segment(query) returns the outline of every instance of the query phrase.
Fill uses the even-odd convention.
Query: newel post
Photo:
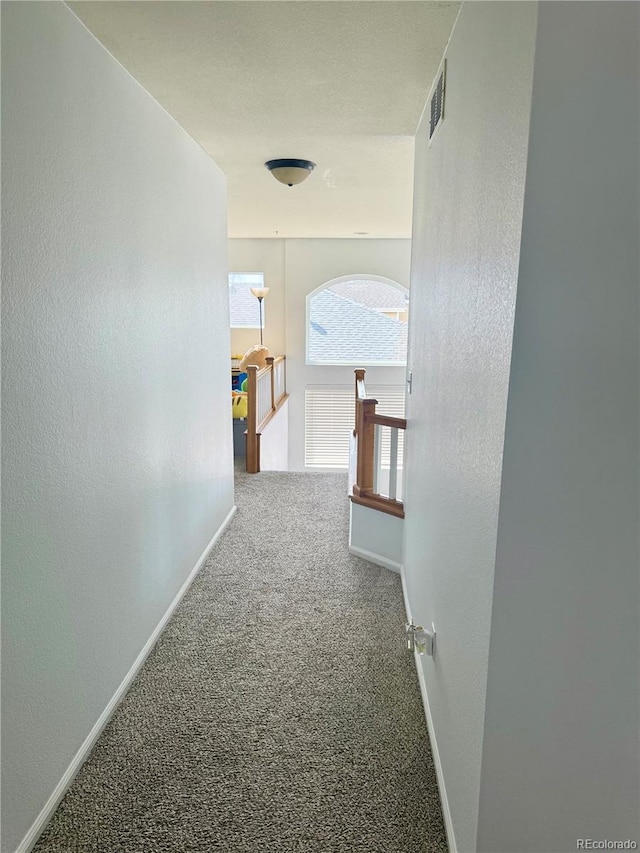
[[[257,402],[258,384],[257,379],[258,365],[247,365],[248,380],[247,387],[247,421],[246,444],[246,469],[247,473],[258,473],[260,469],[259,466],[259,450],[257,430]]]
[[[356,404],[357,409],[356,416],[357,455],[356,482],[353,487],[354,495],[359,496],[373,492],[373,478],[375,425],[367,420],[368,415],[375,415],[376,399],[359,399]]]
[[[359,391],[359,382],[364,386],[364,377],[366,373],[366,369],[354,369],[355,381],[355,416],[354,435],[357,435],[358,431],[358,401],[360,396]]]

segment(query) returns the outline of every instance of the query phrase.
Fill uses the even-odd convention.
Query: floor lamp
[[[260,312],[260,344],[263,345],[263,334],[262,311],[262,303],[264,298],[268,295],[270,288],[268,287],[251,287],[250,290],[252,294],[257,298],[259,302]]]

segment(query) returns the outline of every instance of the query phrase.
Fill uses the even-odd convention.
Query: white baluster
[[[375,423],[374,434],[374,455],[373,478],[373,492],[378,494],[379,490],[381,464],[382,443],[381,436],[381,426]]]
[[[391,428],[390,433],[390,460],[389,483],[389,498],[395,500],[397,492],[397,480],[398,458],[398,428]]]

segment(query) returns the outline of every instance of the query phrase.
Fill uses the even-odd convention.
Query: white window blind
[[[349,435],[354,430],[355,414],[354,386],[308,386],[305,390],[305,466],[310,467],[335,468],[347,469],[349,461]],[[378,400],[377,413],[395,417],[404,418],[405,400],[404,386],[367,386],[367,395]],[[389,430],[385,429],[382,436],[382,465],[389,466]],[[399,465],[402,466],[402,455],[404,431],[400,430],[399,435]]]

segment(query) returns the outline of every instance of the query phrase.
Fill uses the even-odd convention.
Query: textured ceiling
[[[67,3],[99,40],[215,160],[228,179],[229,237],[350,237],[359,231],[373,237],[408,237],[411,230],[413,136],[458,11],[459,3],[371,0],[227,0],[164,2],[145,0],[139,2],[91,0]],[[318,166],[305,183],[292,188],[277,183],[264,167],[266,159],[295,157],[313,160]]]

